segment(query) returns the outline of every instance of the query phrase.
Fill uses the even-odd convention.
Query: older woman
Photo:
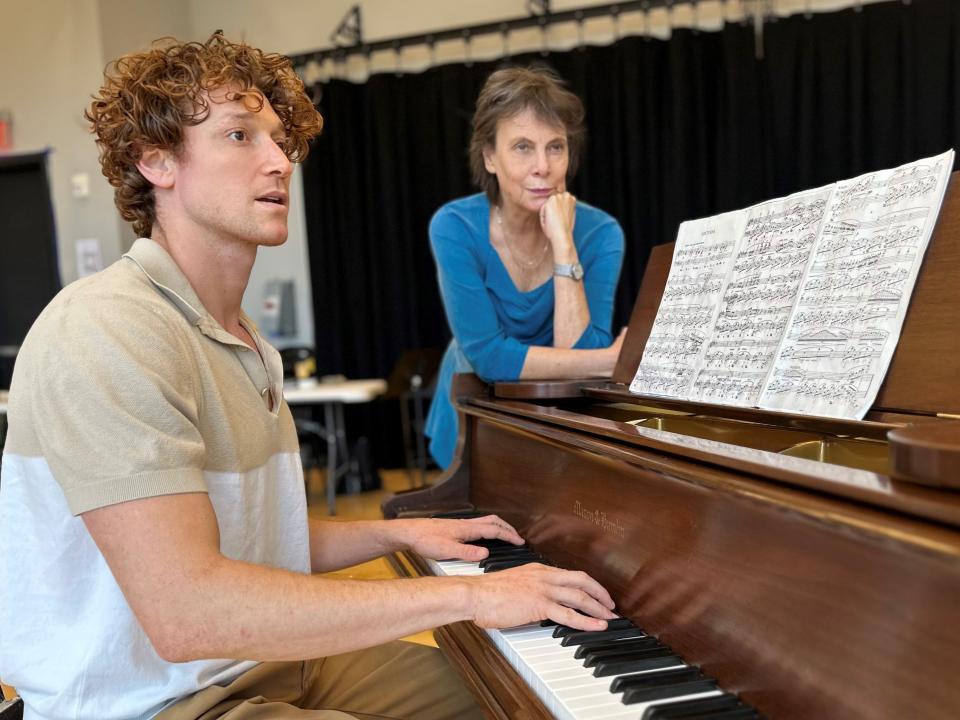
[[[614,367],[623,333],[614,342],[610,330],[614,294],[625,250],[622,229],[610,215],[576,200],[565,188],[575,171],[583,137],[583,105],[548,69],[514,67],[493,72],[485,84],[477,101],[469,153],[473,179],[485,192],[452,201],[438,210],[430,223],[430,238],[447,318],[454,336],[445,354],[426,427],[432,455],[443,468],[450,464],[455,444],[457,418],[448,395],[454,372],[475,372],[486,381],[610,376]]]

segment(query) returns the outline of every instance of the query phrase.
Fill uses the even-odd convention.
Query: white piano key
[[[505,629],[498,631],[506,637],[512,640],[527,640],[534,639],[547,640],[552,639],[553,627],[542,627],[537,623],[534,624]]]
[[[565,657],[572,654],[569,648],[564,648],[560,646],[552,644],[546,644],[542,647],[530,649],[526,654],[530,658],[534,658],[556,656],[561,656]]]
[[[562,647],[560,638],[553,638],[554,626],[544,627],[537,623],[501,630],[486,630],[492,641],[508,662],[558,720],[639,720],[648,706],[708,697],[721,694],[719,690],[624,706],[621,693],[614,693],[609,690],[614,677],[597,678],[593,676],[593,668],[584,668],[582,659],[575,659],[576,646]],[[456,560],[426,561],[435,574],[464,576],[484,574],[478,563]],[[658,670],[627,674],[644,674]],[[685,667],[681,664],[673,667]]]

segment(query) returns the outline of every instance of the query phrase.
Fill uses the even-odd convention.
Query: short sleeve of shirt
[[[121,502],[159,495],[206,490],[203,474],[204,444],[199,431],[200,395],[194,388],[196,373],[187,344],[191,326],[171,310],[121,297],[98,303],[67,303],[45,317],[18,359],[34,377],[27,400],[36,441],[73,514]]]

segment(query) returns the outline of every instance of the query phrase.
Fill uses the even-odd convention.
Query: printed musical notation
[[[682,224],[661,305],[631,391],[691,400],[772,409],[834,417],[862,418],[872,404],[892,356],[953,164],[953,150],[942,155],[886,171],[877,172],[734,212]]]
[[[746,226],[728,277],[713,335],[706,348],[704,366],[694,383],[691,400],[749,406],[756,405],[785,330],[797,293],[811,258],[811,252],[824,221],[832,187],[827,187],[764,203],[748,209]]]
[[[716,323],[718,306],[734,256],[735,240],[743,233],[745,220],[741,213],[736,212],[681,224],[668,281],[663,295],[660,308],[645,349],[643,361],[631,385],[633,392],[681,397],[687,395],[695,377],[695,370],[702,365],[705,346]]]
[[[939,211],[954,158],[952,152],[892,170],[876,172],[838,183],[820,240],[815,248],[810,267],[799,291],[795,308],[759,406],[772,409],[801,408],[803,412],[825,416],[862,418],[872,405],[892,358],[926,248]]]

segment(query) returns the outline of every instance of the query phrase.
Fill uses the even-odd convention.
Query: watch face
[[[584,276],[584,272],[582,264],[578,262],[571,264],[556,264],[554,267],[554,273],[556,276],[570,278],[576,281],[581,280]]]

